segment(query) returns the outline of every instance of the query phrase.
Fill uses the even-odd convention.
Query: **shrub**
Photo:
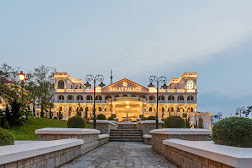
[[[184,128],[185,126],[185,120],[179,116],[170,116],[166,119],[165,119],[164,123],[164,127],[167,128]]]
[[[114,120],[114,117],[111,116],[107,119],[110,120]]]
[[[147,117],[147,120],[156,120],[156,117],[154,116],[151,116]]]
[[[69,128],[85,128],[85,121],[82,117],[78,116],[74,116],[74,117],[69,118],[67,122],[68,129]]]
[[[8,130],[0,128],[0,146],[9,145],[13,145],[14,143],[14,137],[12,133],[8,132]]]
[[[252,147],[252,119],[246,118],[234,117],[230,117],[232,118],[227,118],[220,121],[216,124],[214,125],[212,133],[212,140],[217,144],[230,146],[241,147]]]
[[[141,120],[147,120],[147,118],[146,117],[142,117]]]
[[[116,118],[116,114],[112,114],[112,117],[115,118]]]
[[[99,114],[98,116],[97,114],[97,119],[100,120],[106,120],[106,116],[103,114]]]

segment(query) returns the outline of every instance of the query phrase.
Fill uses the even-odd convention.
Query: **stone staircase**
[[[142,142],[144,141],[143,137],[143,133],[142,130],[138,130],[136,126],[136,124],[118,124],[118,129],[110,131],[110,136],[109,140],[111,141],[128,142]]]

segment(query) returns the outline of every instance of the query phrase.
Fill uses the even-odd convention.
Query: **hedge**
[[[212,131],[212,139],[216,145],[217,144],[230,146],[241,147],[252,147],[252,119],[247,118],[235,117],[231,117],[222,120],[215,124]]]
[[[185,120],[179,116],[168,116],[170,117],[166,117],[168,118],[164,120],[164,127],[167,128],[184,128],[185,126]]]
[[[147,120],[156,120],[156,117],[154,116],[151,116],[147,117]]]
[[[74,116],[74,117],[69,118],[67,122],[68,129],[69,128],[85,128],[85,121],[82,117],[78,116]]]
[[[14,145],[14,135],[12,133],[8,132],[8,130],[0,128],[0,146],[9,145]]]
[[[97,119],[100,120],[106,120],[106,116],[103,114],[99,114],[98,116],[97,114]]]

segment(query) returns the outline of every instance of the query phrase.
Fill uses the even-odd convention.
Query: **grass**
[[[30,119],[27,123],[22,126],[16,127],[8,130],[14,134],[14,139],[17,140],[38,140],[38,136],[35,134],[35,130],[38,129],[48,127],[52,127],[67,128],[67,121],[50,119],[42,118],[30,118]],[[90,125],[86,123],[86,127],[89,128],[90,126]]]

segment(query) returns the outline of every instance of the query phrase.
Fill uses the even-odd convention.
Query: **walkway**
[[[85,154],[76,159],[68,164],[65,165],[61,168],[82,168],[86,167],[91,168],[115,168],[113,167],[122,168],[143,168],[141,167],[148,168],[173,168],[177,167],[173,165],[163,157],[159,154],[153,150],[152,151],[151,145],[147,145],[143,143],[139,142],[110,142]]]

